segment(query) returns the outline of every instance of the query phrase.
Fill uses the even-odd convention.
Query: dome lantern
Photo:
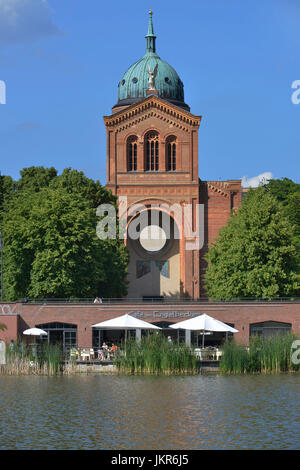
[[[149,94],[149,90],[155,90],[155,94],[159,97],[190,112],[189,106],[184,101],[184,94],[183,83],[174,68],[158,56],[156,52],[156,36],[154,33],[152,18],[152,13],[151,9],[149,13],[148,28],[146,39],[146,51],[143,57],[128,68],[118,85],[118,102],[113,108],[113,112],[116,112],[124,107],[127,107],[145,99]],[[150,81],[150,75],[153,77]]]

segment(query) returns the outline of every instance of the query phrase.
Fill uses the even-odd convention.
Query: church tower
[[[126,213],[127,227],[126,241],[130,256],[128,271],[128,298],[199,298],[203,289],[200,277],[200,264],[209,242],[208,225],[204,229],[205,220],[208,221],[209,191],[226,194],[227,200],[225,206],[221,206],[220,227],[226,223],[234,204],[228,184],[218,182],[210,188],[208,184],[199,180],[198,159],[198,133],[201,117],[190,112],[190,107],[184,102],[184,88],[181,79],[173,67],[159,57],[156,52],[156,39],[150,10],[146,44],[146,51],[143,57],[135,63],[126,71],[118,85],[118,102],[112,109],[112,115],[104,117],[107,133],[107,186],[122,204],[126,200],[127,208],[141,206],[133,215]],[[187,242],[192,242],[197,224],[196,215],[199,204],[204,204],[202,226],[205,247],[190,244],[191,248],[187,249]],[[235,195],[240,185],[233,182]],[[119,205],[120,215],[124,217],[122,205]],[[134,233],[140,229],[139,236],[132,236],[130,232]],[[143,226],[137,221],[138,216],[144,222]],[[218,222],[213,224],[213,232],[218,226]],[[183,223],[189,226],[188,235]],[[184,213],[184,207],[190,210]],[[169,228],[165,229],[166,222]]]

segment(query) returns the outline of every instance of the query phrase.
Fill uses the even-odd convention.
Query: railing
[[[101,347],[97,348],[91,348],[65,347],[63,355],[65,361],[73,360],[75,362],[112,362],[123,354],[125,352],[119,348],[115,351],[112,351],[110,347],[108,350]],[[204,348],[191,348],[193,351],[196,357],[202,361],[220,361],[222,356],[222,350],[217,347],[208,346]]]
[[[27,304],[84,304],[100,306],[100,305],[131,304],[155,304],[160,303],[171,304],[184,304],[207,303],[217,304],[222,303],[274,303],[283,302],[300,303],[300,297],[281,297],[270,299],[263,299],[250,297],[248,298],[221,299],[215,300],[203,297],[196,299],[172,297],[164,297],[160,298],[156,297],[142,298],[126,298],[103,298],[96,302],[95,299],[89,298],[54,298],[32,299],[23,299],[19,300],[20,303]]]
[[[64,356],[64,360],[70,360],[76,362],[112,362],[123,354],[124,354],[124,351],[118,348],[116,351],[106,350],[100,347],[98,348],[74,348],[65,348],[63,356]],[[222,356],[222,350],[217,347],[208,346],[204,348],[191,348],[193,351],[196,357],[202,361],[220,361]]]
[[[212,347],[208,347],[206,348],[196,348],[194,349],[194,353],[199,360],[203,361],[220,361],[222,356],[222,350],[218,348]]]
[[[84,348],[72,347],[64,348],[64,360],[70,360],[82,362],[95,362],[93,361],[109,362],[114,361],[122,352],[118,347],[116,351],[111,350],[111,348],[107,349],[101,347],[97,348],[90,348],[88,347]]]

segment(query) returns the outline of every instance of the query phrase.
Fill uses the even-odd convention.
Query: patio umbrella
[[[48,333],[41,329],[37,328],[31,328],[26,330],[22,333],[25,335],[38,336],[47,335]]]
[[[48,335],[48,333],[41,329],[37,328],[31,328],[26,330],[22,333],[25,335],[33,336],[35,337],[39,336],[39,337],[44,335]],[[36,340],[34,341],[33,350],[33,354],[36,358]]]
[[[207,314],[203,314],[192,318],[169,326],[171,328],[175,329],[196,330],[204,332],[202,333],[209,332],[227,332],[237,333],[237,330],[222,322],[214,318],[207,315]],[[204,346],[204,334],[202,338],[202,346]]]
[[[127,331],[131,329],[155,329],[160,330],[161,328],[156,326],[152,324],[136,318],[128,314],[126,314],[121,316],[99,323],[91,326],[94,327],[106,329],[114,329],[125,330],[125,351],[126,349],[126,341]]]

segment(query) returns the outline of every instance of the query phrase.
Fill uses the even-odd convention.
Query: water
[[[204,375],[188,377],[138,377],[91,375],[57,377],[22,377],[0,376],[0,407],[1,411],[0,428],[0,449],[145,449],[296,449],[300,448],[299,387],[300,375],[254,376],[238,377],[234,376]]]

